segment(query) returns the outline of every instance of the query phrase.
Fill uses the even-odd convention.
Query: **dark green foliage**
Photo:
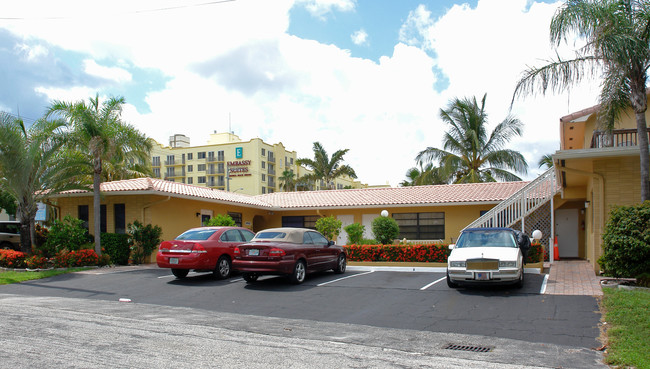
[[[83,221],[67,214],[62,221],[56,220],[53,223],[49,231],[45,248],[56,253],[64,249],[71,251],[80,250],[82,246],[88,242],[88,230],[82,227]]]
[[[339,236],[342,222],[333,216],[327,217],[322,217],[317,220],[315,224],[316,229],[322,234],[329,240],[333,240]]]
[[[140,264],[144,263],[146,258],[152,253],[161,242],[162,229],[158,226],[153,226],[150,224],[144,225],[137,220],[132,224],[128,224],[129,241],[131,246],[131,252],[132,262],[135,264]]]
[[[217,214],[217,215],[209,219],[205,224],[207,226],[236,226],[235,222],[229,215],[225,214]]]
[[[598,261],[606,275],[616,277],[635,277],[645,273],[650,273],[650,200],[635,206],[623,206],[614,208],[610,213],[610,217],[605,227],[605,231],[603,235],[603,254]]]
[[[365,226],[359,223],[354,223],[344,227],[344,229],[348,236],[348,244],[352,245],[353,244],[361,244],[365,230]]]
[[[637,276],[637,286],[643,287],[650,288],[650,273],[644,273],[642,274]]]
[[[399,226],[393,218],[381,216],[373,220],[372,225],[372,230],[375,237],[377,241],[384,245],[392,243],[394,239],[398,238],[399,232]]]
[[[16,216],[17,207],[17,203],[15,198],[10,192],[3,190],[5,189],[0,189],[0,209],[4,209],[9,216]]]
[[[110,261],[117,265],[127,265],[130,255],[129,234],[105,233],[101,233],[101,243],[103,251],[102,256],[106,255],[110,256]]]

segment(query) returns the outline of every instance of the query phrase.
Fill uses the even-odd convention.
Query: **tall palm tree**
[[[70,189],[81,188],[80,184],[75,179],[78,173],[83,170],[84,163],[79,156],[67,155],[65,149],[66,138],[62,130],[65,126],[65,122],[40,119],[26,129],[22,120],[17,119],[6,113],[0,113],[0,184],[4,190],[16,199],[18,203],[17,212],[20,219],[21,248],[22,252],[31,253],[33,223],[37,210],[37,203],[43,201],[50,196]]]
[[[291,170],[284,170],[282,174],[283,175],[278,178],[280,181],[280,187],[283,191],[287,192],[291,192],[295,190],[296,184],[295,173]]]
[[[325,182],[328,189],[333,189],[335,179],[344,175],[347,175],[352,178],[357,178],[354,169],[347,165],[340,163],[343,161],[343,157],[350,149],[339,150],[334,153],[330,159],[326,151],[319,142],[314,142],[313,147],[314,155],[314,159],[302,158],[297,160],[297,164],[306,166],[314,172],[310,175],[306,176],[316,180],[321,180]]]
[[[451,127],[443,137],[444,149],[429,147],[419,153],[416,159],[420,164],[429,164],[435,161],[440,163],[443,178],[453,178],[453,183],[465,183],[488,182],[499,180],[510,181],[518,181],[522,179],[508,170],[513,170],[519,173],[527,173],[528,166],[522,154],[516,151],[504,148],[513,136],[520,136],[522,124],[517,118],[509,115],[488,135],[487,128],[487,115],[485,110],[486,94],[479,105],[475,97],[461,99],[455,98],[450,101],[446,109],[440,109],[440,118]]]
[[[516,86],[512,101],[518,96],[531,94],[537,91],[544,93],[548,90],[563,91],[584,79],[602,75],[598,120],[603,127],[612,130],[617,119],[626,108],[631,107],[635,114],[640,155],[641,201],[648,200],[650,195],[650,185],[648,137],[645,114],[647,107],[646,87],[647,83],[647,72],[650,65],[650,3],[646,0],[567,0],[553,17],[550,27],[551,42],[558,48],[562,42],[574,42],[574,34],[586,40],[586,45],[577,50],[575,58],[568,60],[558,58],[541,67],[533,67],[526,70]]]
[[[538,168],[540,168],[544,167],[547,169],[552,168],[554,164],[553,163],[552,155],[550,154],[544,154],[540,159],[538,163]]]
[[[406,171],[406,175],[407,179],[401,182],[400,186],[404,187],[409,186],[432,185],[447,184],[448,182],[447,178],[443,177],[443,173],[440,167],[434,167],[432,163],[429,163],[424,169],[420,163],[420,167],[413,167]]]
[[[94,229],[95,251],[101,255],[100,186],[106,163],[122,163],[126,160],[133,159],[143,163],[148,162],[152,144],[147,137],[132,126],[123,122],[121,117],[122,106],[125,102],[123,97],[113,97],[101,103],[98,94],[94,98],[90,98],[88,103],[81,101],[71,103],[60,101],[54,101],[47,111],[47,116],[60,115],[68,122],[71,130],[71,139],[70,144],[72,148],[85,155],[87,161],[92,164]]]

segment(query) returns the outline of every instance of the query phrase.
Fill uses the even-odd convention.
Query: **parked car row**
[[[240,272],[245,280],[250,283],[255,282],[261,275],[284,275],[293,283],[298,284],[303,283],[307,274],[321,271],[332,270],[336,273],[344,273],[347,265],[347,257],[344,249],[314,230],[299,228],[277,228],[264,230],[255,234],[246,228],[236,227],[200,227],[188,230],[172,240],[161,243],[156,259],[158,267],[171,269],[172,274],[178,278],[185,278],[191,270],[202,272],[212,272],[214,276],[221,279],[228,278],[234,270]]]

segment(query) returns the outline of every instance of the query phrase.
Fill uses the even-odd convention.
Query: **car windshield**
[[[282,239],[286,238],[286,233],[284,232],[280,232],[270,231],[268,232],[258,232],[255,236],[253,240],[261,240],[278,239]]]
[[[212,229],[206,229],[202,230],[189,230],[176,237],[176,240],[206,240],[216,232],[216,230]]]
[[[512,232],[505,230],[474,230],[470,231],[463,231],[456,244],[456,248],[483,247],[511,247],[516,248],[517,244]]]

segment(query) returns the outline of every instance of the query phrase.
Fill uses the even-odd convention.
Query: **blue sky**
[[[0,109],[22,117],[28,122],[41,117],[53,99],[74,101],[94,96],[124,96],[127,102],[123,118],[164,145],[172,134],[181,133],[190,136],[193,145],[203,145],[211,132],[231,129],[245,141],[257,137],[269,143],[281,142],[300,157],[310,157],[313,141],[320,141],[329,152],[349,147],[346,160],[357,172],[361,181],[373,185],[397,185],[414,164],[417,153],[429,146],[440,147],[445,127],[437,115],[451,98],[486,95],[490,124],[495,125],[512,112],[525,123],[524,136],[512,141],[512,147],[524,153],[532,171],[523,178],[532,179],[539,171],[536,164],[541,156],[559,149],[559,117],[595,104],[597,84],[581,86],[570,94],[531,97],[518,100],[509,111],[514,84],[526,66],[539,64],[554,54],[548,42],[548,24],[560,2],[519,0],[429,1],[395,0],[239,0],[218,2],[203,0],[118,0],[102,3],[79,0],[25,0],[6,2],[0,6]],[[559,52],[571,53],[574,45],[564,46]]]

